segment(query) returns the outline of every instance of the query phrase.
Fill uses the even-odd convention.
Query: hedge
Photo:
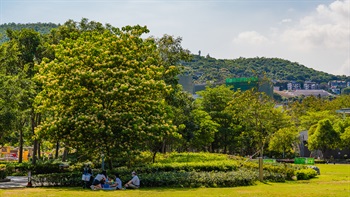
[[[2,164],[0,164],[0,180],[3,179],[5,179],[7,175],[6,169],[6,165]]]
[[[139,174],[142,187],[183,187],[187,188],[204,187],[233,187],[254,185],[258,178],[258,172],[256,171],[239,169],[241,170],[226,172],[198,172],[194,171],[190,172],[182,171],[146,173]],[[82,186],[81,175],[83,174],[76,172],[72,173],[58,173],[34,175],[32,181],[33,184],[37,186]],[[269,172],[264,172],[264,180],[274,182],[285,182],[285,174]],[[125,182],[132,178],[128,175],[123,174],[120,178]]]
[[[33,185],[38,186],[66,186],[64,187],[70,186],[74,187],[77,186],[81,186],[82,184],[82,179],[81,181],[82,175],[82,173],[74,172],[70,172],[68,173],[55,173],[45,174],[33,175],[31,180]]]

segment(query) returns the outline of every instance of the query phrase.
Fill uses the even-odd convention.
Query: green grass
[[[225,197],[232,196],[255,197],[253,196],[266,197],[270,196],[273,197],[277,196],[292,197],[331,197],[335,196],[344,197],[350,197],[350,165],[337,164],[335,165],[319,164],[318,166],[321,171],[321,175],[313,179],[305,181],[289,181],[285,183],[258,183],[254,186],[230,188],[198,188],[194,189],[154,188],[142,188],[138,190],[112,191],[97,191],[85,190],[78,188],[32,188],[16,189],[0,190],[0,197],[12,197],[16,196],[27,197],[40,197],[44,196],[53,197],[71,197],[69,196],[78,197],[110,197],[115,196],[124,197],[143,196],[141,197],[154,196],[179,197],[216,196]]]

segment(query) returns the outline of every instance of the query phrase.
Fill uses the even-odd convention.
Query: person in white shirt
[[[140,187],[140,182],[139,178],[136,173],[137,172],[132,172],[132,177],[133,177],[130,181],[125,184],[125,186],[126,188],[137,189]]]

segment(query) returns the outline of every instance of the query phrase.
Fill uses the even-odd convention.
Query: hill
[[[334,75],[312,69],[298,63],[278,58],[267,58],[263,57],[247,58],[240,58],[231,60],[225,59],[216,59],[209,56],[205,57],[197,55],[193,55],[193,58],[191,62],[182,62],[186,74],[193,76],[194,82],[198,84],[203,83],[207,81],[224,82],[226,78],[245,77],[261,76],[265,74],[269,79],[278,80],[313,81],[319,83],[326,83],[331,80],[343,80],[350,81],[350,77]]]
[[[6,30],[8,29],[19,30],[24,28],[33,29],[38,32],[42,34],[46,34],[49,33],[52,28],[55,28],[59,26],[59,25],[52,23],[32,23],[22,24],[10,23],[0,24],[0,44],[4,42],[9,39],[6,36]]]

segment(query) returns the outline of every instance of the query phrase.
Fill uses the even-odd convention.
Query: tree
[[[342,90],[341,94],[348,95],[350,94],[350,87],[349,87],[342,89]]]
[[[54,142],[61,140],[68,146],[95,156],[104,152],[111,168],[113,159],[117,157],[129,160],[139,151],[146,150],[153,141],[162,142],[166,136],[172,136],[176,129],[172,124],[170,116],[171,112],[164,99],[165,92],[170,90],[162,79],[164,75],[164,68],[153,39],[141,39],[142,34],[149,32],[147,28],[139,26],[118,28],[107,26],[105,30],[99,29],[94,29],[77,33],[73,31],[55,46],[55,58],[52,62],[46,58],[38,67],[39,72],[36,79],[43,84],[43,90],[36,99],[42,112],[51,114],[36,131],[39,135]]]
[[[350,142],[350,126],[348,126],[347,128],[346,126],[344,133],[341,133],[340,137],[341,141],[342,144],[344,148],[349,148],[350,144],[349,146]]]
[[[17,96],[16,89],[17,91],[15,80],[12,79],[8,76],[0,75],[0,130],[0,147],[10,142],[11,134],[12,132],[15,128],[15,124],[17,117],[17,111],[18,107],[14,101],[17,100],[16,97]]]
[[[332,149],[336,148],[339,144],[340,142],[340,138],[339,133],[335,131],[330,120],[328,119],[323,119],[325,120],[320,120],[317,125],[317,127],[313,134],[309,136],[308,141],[308,146],[309,150],[321,150],[324,155],[327,149]]]
[[[164,35],[160,38],[155,39],[156,44],[158,53],[159,53],[161,62],[158,63],[164,66],[164,70],[162,79],[166,82],[165,83],[171,87],[165,94],[165,100],[169,108],[170,108],[174,115],[171,116],[173,124],[177,127],[181,125],[187,127],[186,123],[190,112],[192,110],[193,100],[192,96],[184,92],[182,88],[178,83],[178,75],[182,73],[183,69],[180,62],[185,62],[190,60],[191,56],[189,51],[182,48],[181,44],[182,38],[179,37],[175,38],[169,35]],[[153,163],[155,158],[158,151],[166,152],[167,147],[170,147],[171,143],[177,143],[183,136],[180,134],[168,138],[164,138],[163,142],[154,141],[150,146],[153,153]]]
[[[191,147],[201,150],[208,150],[207,147],[214,141],[215,133],[217,132],[217,128],[221,125],[218,124],[214,121],[212,119],[208,113],[202,110],[198,109],[194,109],[191,113],[191,120],[195,126],[192,128],[191,137],[189,142],[190,142]]]
[[[34,129],[38,123],[37,118],[38,116],[34,112],[33,100],[36,94],[36,85],[32,80],[35,72],[34,67],[35,62],[39,62],[40,60],[39,56],[40,52],[38,49],[41,42],[40,34],[33,30],[25,29],[19,31],[15,31],[8,29],[7,34],[9,41],[3,44],[0,49],[0,58],[1,70],[3,74],[2,79],[9,80],[17,85],[12,86],[11,94],[14,94],[12,98],[7,105],[11,106],[16,113],[13,131],[19,132],[19,162],[22,162],[23,140],[23,135],[24,127],[31,124],[32,137],[34,134]],[[34,140],[33,163],[36,163],[37,142],[38,141]]]
[[[199,98],[200,103],[204,111],[206,111],[212,118],[212,120],[219,124],[218,130],[215,134],[215,139],[212,145],[212,151],[222,149],[224,153],[227,153],[230,148],[234,143],[235,133],[230,125],[232,119],[230,115],[225,109],[230,101],[234,98],[234,91],[230,90],[230,87],[226,87],[227,86],[223,85],[214,88],[207,86],[205,90],[197,93],[203,98]]]
[[[294,148],[298,145],[296,145],[299,140],[299,134],[298,130],[294,127],[289,127],[291,128],[284,128],[280,129],[275,133],[272,136],[270,140],[268,149],[272,151],[275,151],[283,154],[283,158],[285,158],[285,154],[288,153],[294,153]]]
[[[279,130],[279,129],[291,126],[290,118],[282,109],[274,107],[274,103],[271,98],[262,93],[258,92],[254,90],[248,90],[240,94],[236,94],[233,100],[229,104],[227,110],[231,115],[234,121],[232,123],[231,127],[234,127],[235,125],[239,125],[241,131],[240,133],[241,139],[241,144],[252,149],[256,151],[260,151],[261,158],[263,155],[263,151],[264,147],[269,141],[273,134]],[[252,152],[249,154],[253,154]]]
[[[313,125],[317,124],[320,120],[328,119],[332,121],[336,120],[338,118],[336,114],[335,113],[331,111],[325,110],[326,111],[309,112],[305,113],[307,114],[300,117],[301,124],[301,128],[304,130],[306,130],[308,129]]]

